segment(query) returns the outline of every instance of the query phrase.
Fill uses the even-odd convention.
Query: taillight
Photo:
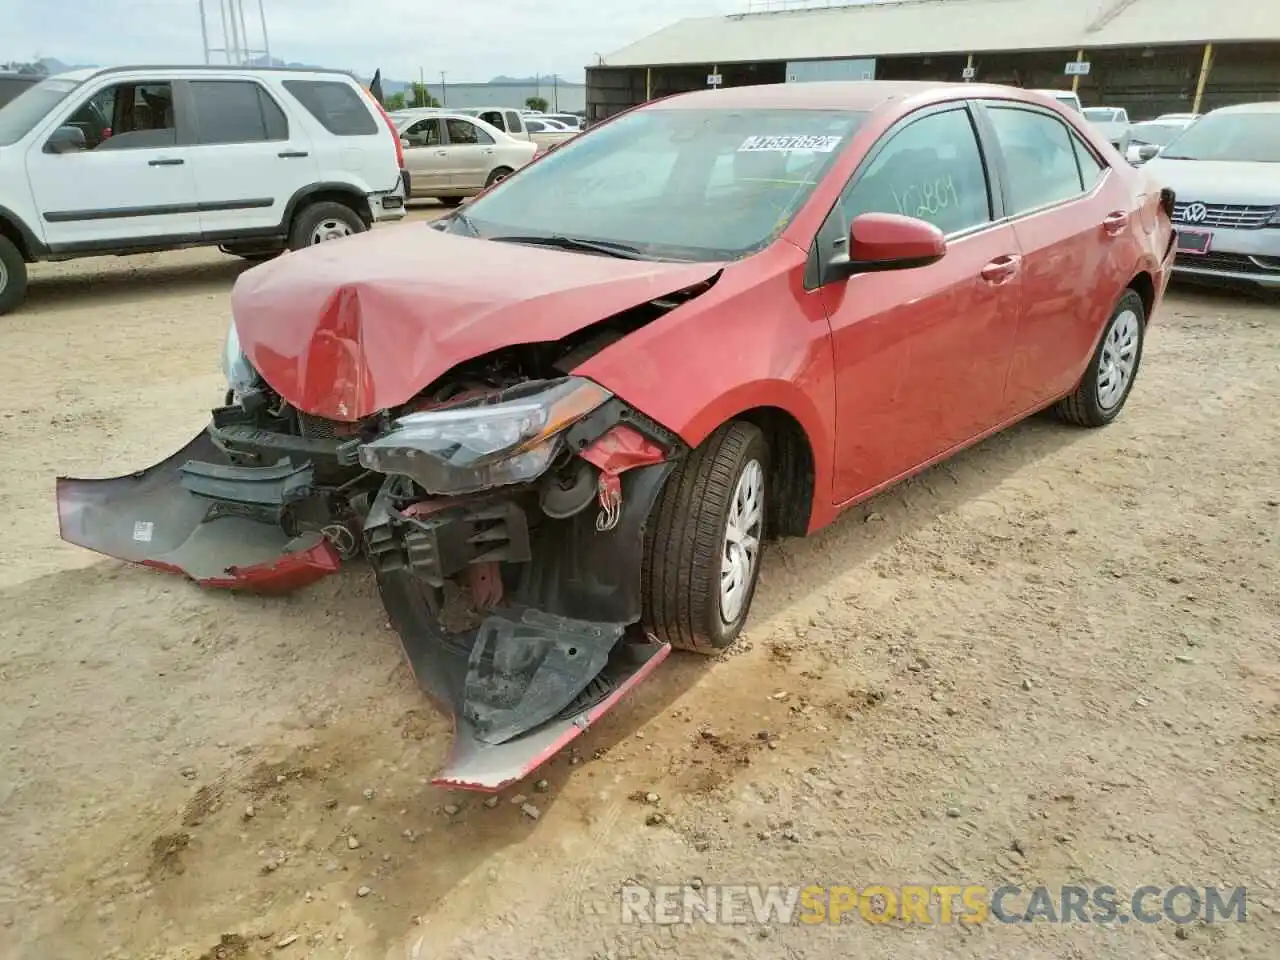
[[[366,95],[378,110],[393,136],[396,152],[397,165],[398,169],[404,169],[405,165],[404,153],[399,132],[389,114],[378,100],[369,91],[365,90]]]

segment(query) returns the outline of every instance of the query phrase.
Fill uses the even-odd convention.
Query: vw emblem
[[[1201,223],[1208,217],[1208,209],[1204,203],[1196,202],[1192,202],[1183,211],[1183,220],[1189,223]]]

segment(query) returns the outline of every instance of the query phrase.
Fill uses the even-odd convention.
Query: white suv
[[[0,110],[0,315],[18,307],[26,290],[26,263],[105,254],[126,254],[215,244],[228,253],[256,260],[368,229],[374,221],[404,218],[409,185],[399,138],[381,106],[346,73],[223,67],[125,67],[68,72],[37,83]]]

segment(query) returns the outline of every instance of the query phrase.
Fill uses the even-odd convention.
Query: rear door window
[[[479,115],[479,119],[495,127],[500,130],[507,130],[508,128],[501,111],[487,111]]]
[[[378,125],[369,107],[359,93],[349,84],[334,80],[285,80],[282,85],[296,99],[331,133],[338,136],[364,136],[378,134]]]
[[[1080,195],[1085,191],[1073,137],[1064,123],[1049,114],[1017,107],[988,104],[987,109],[1005,160],[1008,175],[1011,211],[1016,214],[1061,202]]]
[[[288,139],[288,124],[282,110],[260,85],[251,81],[225,80],[189,82],[196,112],[200,144],[227,144],[261,142]]]
[[[469,121],[449,117],[445,122],[450,143],[454,145],[470,145],[491,144],[495,142],[489,134]]]
[[[966,108],[960,107],[926,115],[894,133],[841,200],[847,223],[865,212],[892,213],[922,219],[935,225],[947,234],[961,232],[992,220],[988,183],[975,129]]]
[[[521,117],[517,111],[507,111],[506,115],[508,120],[507,131],[513,133],[521,133],[525,128]]]

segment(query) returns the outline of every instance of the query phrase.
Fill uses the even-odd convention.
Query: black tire
[[[491,172],[485,184],[486,188],[491,186],[511,175],[514,171],[510,168],[506,167],[498,167]]]
[[[464,198],[460,197],[438,197],[437,199],[440,204],[448,208],[454,208],[460,206]]]
[[[25,298],[28,277],[26,264],[22,254],[13,242],[0,234],[0,316],[8,313],[17,308]]]
[[[748,464],[755,460],[762,472],[761,517],[767,515],[769,488],[769,449],[761,429],[747,422],[734,421],[722,426],[686,457],[668,479],[651,516],[646,538],[642,578],[642,620],[659,638],[678,648],[710,655],[730,645],[737,638],[749,614],[761,567],[759,545],[746,588],[745,601],[731,622],[724,619],[720,599],[721,566],[727,521],[739,481]],[[761,545],[766,533],[763,521],[758,532]]]
[[[1060,401],[1055,408],[1057,415],[1066,422],[1077,426],[1093,428],[1104,426],[1115,420],[1123,409],[1139,373],[1145,340],[1146,314],[1142,298],[1135,290],[1127,289],[1118,302],[1107,323],[1091,361],[1074,393]],[[1111,340],[1118,327],[1130,313],[1136,318],[1136,345],[1133,350],[1133,369],[1120,394],[1105,405],[1100,398],[1099,372],[1106,354],[1112,349]]]
[[[288,248],[295,251],[303,249],[322,241],[314,241],[313,236],[322,225],[331,222],[345,226],[351,235],[367,232],[368,227],[358,213],[343,204],[331,201],[319,201],[303,207],[295,216],[289,235]]]

